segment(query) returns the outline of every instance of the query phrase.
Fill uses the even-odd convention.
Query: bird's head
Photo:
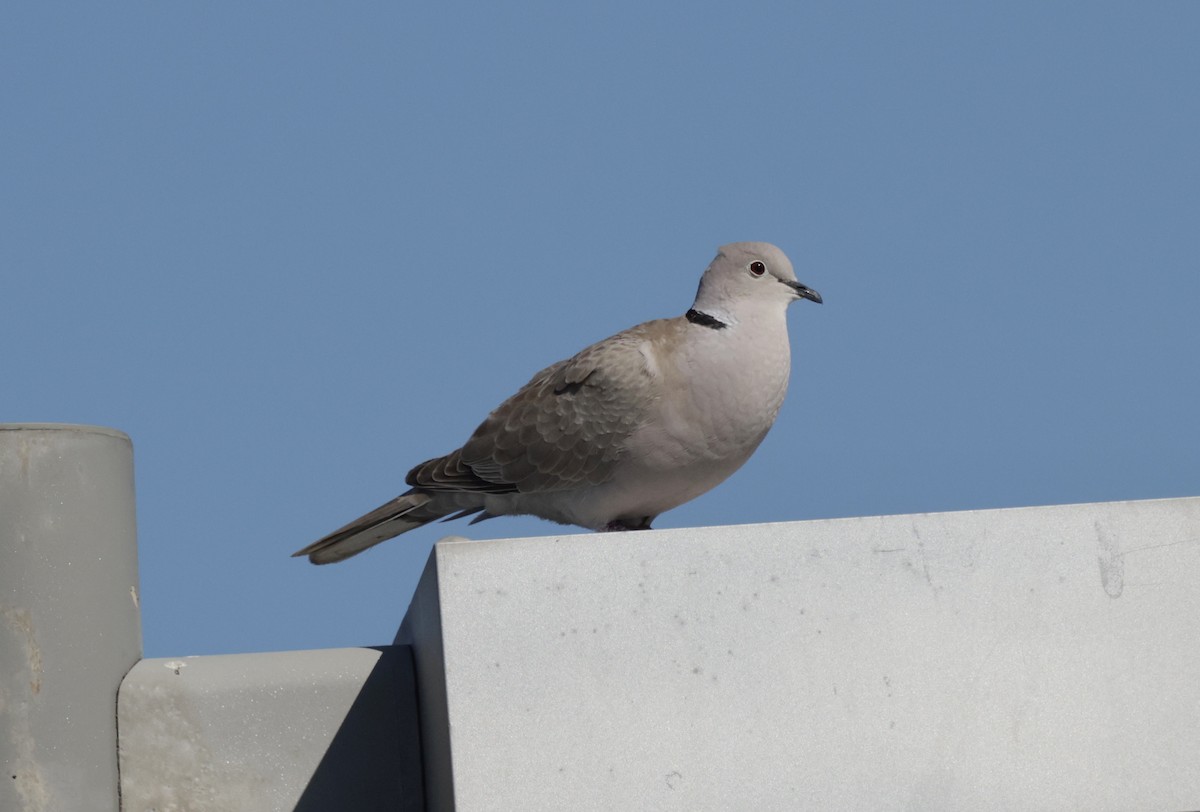
[[[797,280],[790,261],[778,247],[765,242],[739,242],[722,246],[702,277],[693,308],[728,323],[735,323],[744,317],[753,315],[764,307],[784,307],[799,298],[821,303],[822,299],[818,293]]]

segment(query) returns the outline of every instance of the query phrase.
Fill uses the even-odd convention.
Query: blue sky
[[[409,466],[457,447],[488,412],[539,368],[635,322],[684,312],[717,245],[738,239],[775,241],[826,303],[792,307],[793,385],[775,428],[747,467],[713,492],[658,519],[666,527],[1196,495],[1200,481],[1200,3],[780,3],[550,3],[8,5],[0,15],[0,338],[4,351],[0,421],[97,423],[125,430],[135,441],[145,650],[148,657],[385,643],[391,641],[434,540],[451,532],[486,538],[577,532],[529,518],[428,526],[336,567],[314,567],[288,553],[400,492]]]

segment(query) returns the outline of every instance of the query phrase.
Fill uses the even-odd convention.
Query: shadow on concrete
[[[417,812],[424,808],[424,797],[415,675],[411,647],[404,645],[374,647],[381,655],[295,807],[296,812],[336,812],[340,810],[403,812]]]

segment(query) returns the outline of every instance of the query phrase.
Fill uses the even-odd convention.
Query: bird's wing
[[[671,330],[670,319],[643,324],[588,347],[570,359],[556,363],[536,374],[524,387],[493,411],[461,449],[413,468],[406,483],[421,490],[462,490],[486,493],[525,493],[560,490],[607,481],[626,449],[625,441],[646,419],[662,385],[652,357],[655,338]]]

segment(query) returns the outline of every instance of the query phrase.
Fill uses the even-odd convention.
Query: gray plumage
[[[648,528],[656,516],[709,490],[740,467],[760,443],[774,421],[787,387],[791,363],[785,315],[787,305],[801,298],[821,303],[818,293],[797,282],[788,258],[772,244],[749,242],[723,246],[702,277],[694,305],[687,315],[647,322],[614,335],[538,372],[524,387],[493,411],[460,449],[417,465],[406,476],[409,491],[293,554],[320,564],[340,561],[382,541],[435,520],[476,515],[475,521],[502,515],[529,514],[598,531]]]

